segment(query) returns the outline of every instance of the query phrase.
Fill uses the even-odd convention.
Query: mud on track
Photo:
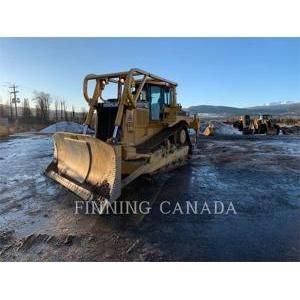
[[[105,216],[74,214],[74,200],[79,199],[41,174],[52,158],[52,145],[50,137],[24,134],[0,140],[0,261],[7,261],[197,261],[300,261],[300,138],[296,136],[260,136],[256,137],[234,136],[214,138],[202,138],[198,146],[201,155],[185,166],[166,174],[161,174],[152,178],[141,178],[127,188],[124,194],[124,198],[133,196],[137,199],[154,201],[150,214],[145,216]],[[191,214],[172,214],[164,215],[159,211],[162,201],[178,202],[184,207],[186,201],[197,202],[201,206],[205,201],[213,210],[213,202],[222,201],[225,206],[232,202],[237,211],[237,215]]]

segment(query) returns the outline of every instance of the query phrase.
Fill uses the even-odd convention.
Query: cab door
[[[149,85],[149,90],[150,115],[150,119],[153,121],[157,121],[161,120],[162,116],[162,109],[164,102],[163,94],[161,86],[151,85]]]

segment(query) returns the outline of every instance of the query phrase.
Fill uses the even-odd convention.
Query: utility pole
[[[13,97],[11,102],[14,103],[15,109],[15,113],[16,119],[18,119],[17,104],[18,103],[20,103],[20,99],[18,98],[17,97],[17,93],[19,93],[18,89],[17,91],[17,87],[14,83],[11,87],[8,87],[11,89],[10,93],[13,94]]]

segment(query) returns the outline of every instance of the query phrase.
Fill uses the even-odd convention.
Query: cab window
[[[160,114],[162,106],[164,102],[161,86],[156,86],[152,85],[154,86],[150,86],[150,101],[151,119],[154,120],[160,120]]]
[[[172,89],[171,89],[168,87],[164,87],[164,101],[165,105],[169,106],[172,102],[173,94]]]

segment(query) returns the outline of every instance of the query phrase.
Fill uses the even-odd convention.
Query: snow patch
[[[214,129],[214,134],[217,135],[242,135],[242,132],[238,130],[239,129],[233,127],[232,125],[226,124],[220,121],[213,120],[209,122],[210,126]]]
[[[49,133],[49,134],[57,132],[64,132],[79,133],[83,133],[84,127],[84,125],[77,123],[73,122],[69,122],[63,121],[64,122],[59,122],[49,126],[45,128],[40,131],[42,133]],[[90,129],[88,129],[87,132],[88,134],[92,134],[94,131]]]

